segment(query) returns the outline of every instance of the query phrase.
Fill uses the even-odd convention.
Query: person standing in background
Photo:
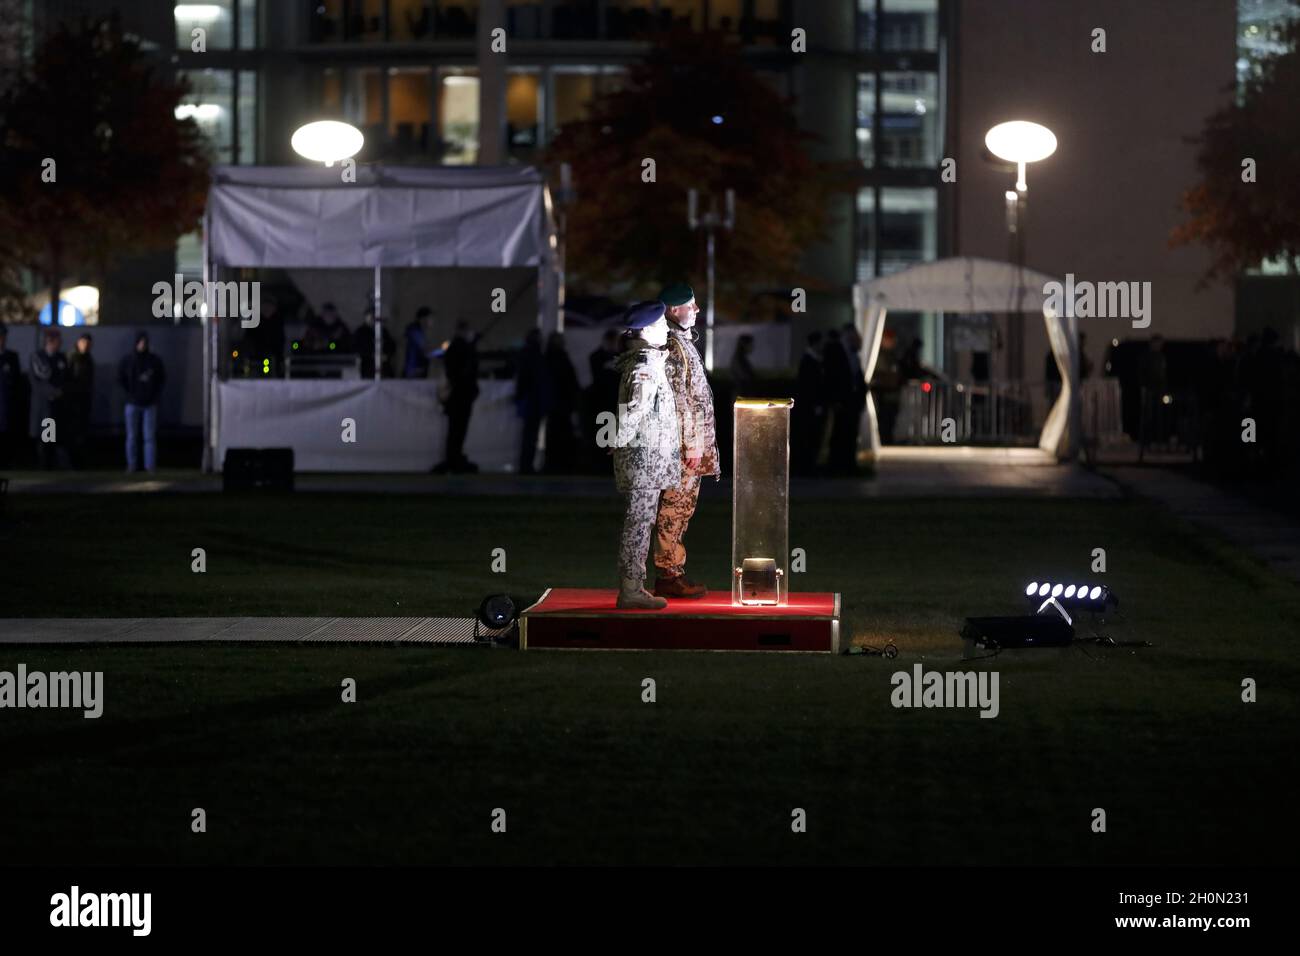
[[[68,358],[68,377],[66,390],[67,404],[66,414],[70,426],[68,440],[71,460],[74,467],[85,467],[86,453],[94,391],[94,362],[92,354],[92,336],[88,333],[82,333],[76,341],[75,350]]]
[[[407,379],[426,379],[429,375],[431,350],[428,345],[429,328],[433,320],[433,312],[428,306],[422,306],[417,310],[413,319],[406,327],[404,331],[405,354],[404,358],[403,377]]]
[[[67,381],[67,360],[61,352],[61,334],[57,326],[45,330],[43,334],[43,348],[32,355],[29,367],[32,390],[30,417],[30,430],[37,443],[37,463],[39,468],[67,467],[69,463],[67,448],[59,429],[67,429],[65,392]],[[49,433],[54,440],[44,441],[48,425],[53,425]]]
[[[824,364],[821,348],[822,334],[816,330],[807,336],[807,346],[799,362],[792,419],[791,454],[792,471],[798,475],[807,475],[814,471],[825,423],[826,405]]]
[[[479,336],[471,333],[468,323],[462,320],[457,322],[452,340],[447,347],[443,358],[446,377],[446,391],[443,403],[448,419],[448,433],[445,459],[432,470],[440,474],[450,471],[455,473],[477,472],[479,468],[464,455],[463,448],[467,435],[474,402],[479,394],[477,344]]]
[[[576,371],[568,354],[563,333],[555,332],[548,338],[545,358],[551,390],[551,401],[545,427],[546,445],[544,470],[549,473],[571,473],[574,468],[577,443],[575,434],[574,417],[578,409],[580,391]]]
[[[134,351],[123,358],[119,366],[118,381],[127,396],[125,408],[126,438],[125,450],[127,472],[138,471],[140,460],[139,445],[143,445],[144,469],[151,473],[156,471],[156,440],[158,404],[166,378],[163,362],[150,351],[148,333],[141,331],[136,334]]]
[[[521,475],[535,474],[536,447],[542,422],[548,415],[551,409],[551,384],[548,365],[542,349],[540,330],[533,328],[528,331],[520,353],[516,379],[515,400],[517,413],[523,421],[518,469]]]
[[[8,467],[12,465],[20,410],[21,365],[17,355],[14,351],[7,349],[7,327],[0,322],[0,467]]]

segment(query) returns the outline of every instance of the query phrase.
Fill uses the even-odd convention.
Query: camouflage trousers
[[[621,541],[619,562],[620,582],[630,582],[639,586],[644,585],[651,532],[655,525],[661,491],[654,488],[633,488],[625,493],[626,509]]]
[[[686,550],[682,542],[689,522],[697,506],[701,476],[686,476],[678,486],[663,490],[659,500],[656,523],[655,564],[661,577],[675,577],[684,573],[686,561]]]

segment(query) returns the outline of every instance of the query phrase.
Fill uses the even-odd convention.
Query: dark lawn
[[[43,648],[0,646],[0,668],[104,670],[106,705],[99,721],[65,711],[0,710],[0,860],[7,862],[669,862],[1060,863],[1291,862],[1299,678],[1300,589],[1142,503],[1114,501],[795,501],[790,544],[807,549],[808,569],[795,588],[843,591],[848,637],[899,644],[899,659],[696,654],[593,654],[360,646],[234,646]],[[617,500],[298,495],[284,498],[120,495],[10,498],[10,525],[0,532],[0,617],[194,615],[465,615],[491,590],[532,596],[548,585],[608,585],[620,518]],[[1019,613],[1021,584],[1038,575],[1086,576],[1091,548],[1103,547],[1127,620],[1113,636],[1154,641],[1154,648],[1028,652],[962,665],[956,632],[965,614]],[[894,710],[889,675],[918,661],[933,669],[993,668],[1000,672],[1001,716],[988,721],[972,710]],[[688,537],[693,573],[721,587],[729,559],[730,504],[710,487]],[[1241,678],[1259,681],[1259,704],[1240,702]],[[359,703],[340,703],[342,678],[358,680]],[[791,808],[808,810],[808,833],[790,833]],[[208,833],[190,833],[191,808],[207,810]],[[494,807],[507,809],[508,834],[489,831]],[[208,573],[190,572],[192,548],[207,549]],[[658,680],[658,703],[641,703],[642,678]],[[1090,832],[1092,808],[1107,809],[1108,833]],[[489,572],[495,547],[507,549],[508,574]]]

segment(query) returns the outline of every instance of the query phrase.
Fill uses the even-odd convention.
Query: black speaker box
[[[1044,647],[1059,647],[1069,645],[1074,639],[1074,628],[1056,613],[1037,615],[967,618],[959,636],[983,647],[1005,649]]]
[[[294,453],[292,448],[274,448],[262,449],[230,448],[226,452],[223,464],[223,491],[250,491],[255,490],[294,491]]]

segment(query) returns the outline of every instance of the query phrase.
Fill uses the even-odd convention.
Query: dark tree
[[[589,118],[565,125],[545,157],[553,171],[561,161],[571,163],[579,199],[569,213],[568,272],[585,285],[630,282],[639,294],[651,294],[664,279],[699,274],[703,236],[687,229],[687,191],[693,186],[701,191],[700,213],[706,210],[708,194],[736,191],[737,225],[733,233],[719,233],[717,264],[720,292],[814,283],[799,273],[801,257],[824,233],[834,192],[852,187],[848,169],[814,160],[809,151],[816,138],[798,128],[790,100],[769,86],[720,34],[675,33],[656,43],[646,61],[630,69],[625,87],[596,97]],[[657,182],[642,182],[643,160],[654,158]]]
[[[115,18],[62,26],[39,47],[30,66],[0,97],[0,255],[39,274],[56,302],[62,279],[81,266],[103,271],[116,256],[167,247],[199,226],[207,190],[209,165],[205,140],[193,119],[175,117],[187,87],[168,76],[163,65],[142,50],[138,39],[124,34]]]
[[[1300,170],[1296,169],[1300,150],[1300,21],[1292,21],[1277,32],[1287,51],[1261,60],[1245,83],[1238,101],[1210,116],[1197,142],[1201,181],[1185,193],[1182,205],[1191,218],[1174,230],[1170,243],[1175,246],[1198,242],[1210,248],[1214,260],[1204,279],[1228,279],[1268,258],[1281,258],[1294,275],[1300,262]],[[1243,163],[1247,158],[1255,162],[1255,182],[1245,181]]]

